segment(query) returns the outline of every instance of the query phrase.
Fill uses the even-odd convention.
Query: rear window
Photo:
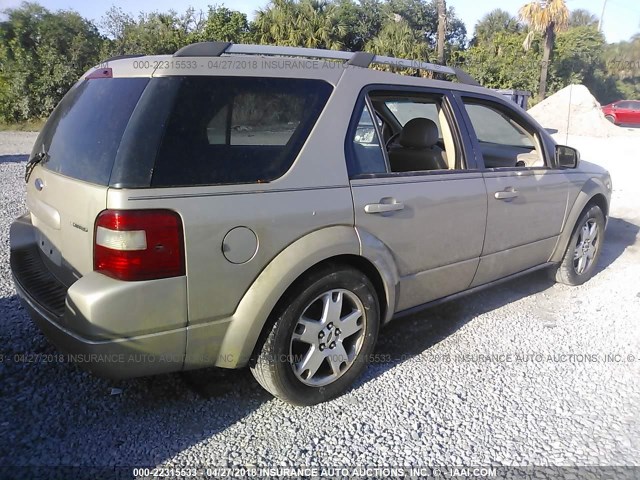
[[[53,112],[34,145],[33,154],[43,151],[48,152],[48,159],[42,163],[45,168],[63,175],[96,184],[108,185],[117,152],[124,132],[130,117],[139,99],[149,80],[145,78],[86,79],[70,90]]]
[[[266,78],[182,77],[180,83],[157,155],[151,185],[157,187],[267,182],[282,176],[291,166],[319,116],[332,90],[331,85],[319,80]]]

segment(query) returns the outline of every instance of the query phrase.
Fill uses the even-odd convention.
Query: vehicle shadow
[[[609,217],[607,228],[605,233],[604,246],[600,258],[596,274],[607,268],[623,254],[627,249],[635,244],[638,234],[640,230],[640,226],[623,219],[615,217]]]
[[[362,380],[363,383],[381,374],[406,360],[421,354],[448,337],[477,317],[534,294],[542,292],[552,287],[555,283],[549,276],[547,271],[539,271],[486,289],[455,300],[432,307],[403,318],[396,319],[383,329],[384,334],[380,335],[376,349],[377,359],[381,359],[381,363],[374,363]]]
[[[381,359],[380,363],[372,365],[364,378],[358,382],[362,384],[407,359],[423,353],[480,315],[497,309],[528,296],[545,291],[555,284],[548,272],[543,270],[486,289],[459,299],[433,307],[407,317],[395,320],[384,330],[384,335],[380,335],[376,349],[377,359]],[[610,217],[602,252],[596,272],[597,275],[616,261],[630,247],[635,246],[640,227],[620,218]]]
[[[29,156],[27,155],[21,154],[18,154],[14,155],[0,155],[0,164],[3,163],[18,163],[25,162],[27,161]]]

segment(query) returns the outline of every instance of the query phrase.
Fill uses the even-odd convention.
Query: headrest
[[[403,147],[414,148],[428,148],[436,144],[439,139],[438,128],[435,122],[429,119],[419,117],[411,120],[404,125],[398,140]]]

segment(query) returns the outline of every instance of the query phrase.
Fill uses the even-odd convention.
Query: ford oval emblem
[[[39,191],[40,191],[43,189],[44,185],[43,179],[37,178],[34,183],[35,188]]]

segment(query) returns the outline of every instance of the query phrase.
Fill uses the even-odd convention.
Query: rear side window
[[[155,187],[269,182],[283,175],[292,164],[318,118],[332,90],[330,85],[320,80],[263,78],[183,77],[181,81],[158,153],[151,183]]]
[[[48,152],[48,159],[42,163],[45,168],[63,175],[100,185],[108,185],[115,159],[123,134],[134,109],[149,80],[145,78],[107,78],[85,80],[70,90],[53,112],[39,136],[32,152],[37,153],[44,151]]]

